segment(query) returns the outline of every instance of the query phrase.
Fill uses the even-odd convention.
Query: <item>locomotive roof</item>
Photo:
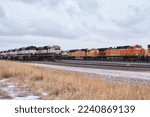
[[[85,52],[89,50],[87,49],[82,49],[79,51],[85,51]]]
[[[54,46],[49,46],[55,48],[60,48],[60,46],[58,45],[52,45]]]
[[[36,46],[30,46],[25,48],[27,49],[25,50],[36,49]]]
[[[19,51],[24,50],[27,48],[23,47],[18,49]]]
[[[129,45],[125,46],[117,46],[117,49],[126,49],[130,47]]]
[[[18,50],[19,49],[13,49],[12,51],[14,52]]]
[[[47,46],[39,47],[35,48],[38,50],[42,50],[52,48],[56,48],[54,49],[59,48],[60,50],[60,46],[56,45],[52,45],[54,46]]]
[[[102,51],[107,49],[109,48],[99,48],[96,50]]]
[[[46,46],[42,47],[37,47],[36,49],[38,50],[42,50],[50,48],[48,47],[50,46]]]
[[[72,49],[74,50],[69,50],[69,52],[81,51],[85,51],[85,52],[89,50],[87,49]]]
[[[73,49],[71,50],[68,51],[71,52],[79,51],[79,49]]]
[[[14,50],[11,49],[6,52],[12,52]]]

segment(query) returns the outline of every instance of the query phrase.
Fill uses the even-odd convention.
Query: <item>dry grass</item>
[[[4,99],[9,98],[11,97],[7,94],[7,92],[0,90],[0,99]]]
[[[14,77],[17,85],[28,87],[34,92],[38,95],[39,95],[44,99],[150,99],[150,85],[140,86],[133,86],[128,84],[110,83],[102,79],[98,78],[87,78],[84,76],[78,73],[63,71],[50,70],[46,68],[38,67],[33,66],[24,64],[17,62],[0,61],[0,77],[7,78]]]

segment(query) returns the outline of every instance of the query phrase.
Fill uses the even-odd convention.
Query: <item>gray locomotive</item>
[[[54,46],[48,46],[38,47],[32,46],[19,48],[17,49],[13,49],[5,51],[0,51],[0,59],[15,60],[53,60],[51,61],[59,60],[61,57],[61,47],[57,45],[52,45]]]

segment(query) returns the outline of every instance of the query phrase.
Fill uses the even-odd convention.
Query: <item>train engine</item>
[[[34,46],[24,47],[17,49],[13,49],[5,51],[1,51],[0,54],[0,59],[15,60],[50,60],[54,61],[58,59],[61,59],[61,47],[57,45],[53,45],[53,46],[36,47]]]
[[[147,61],[150,61],[150,45],[148,45],[147,56],[146,54],[147,58]]]
[[[50,60],[55,61],[57,59],[61,59],[61,47],[57,45],[52,45],[54,46],[49,46],[39,47],[36,49],[36,53],[35,56],[36,56],[38,60]]]
[[[110,48],[105,51],[106,52],[106,56],[107,60],[116,60],[131,61],[137,61],[144,60],[145,51],[142,47],[141,45],[136,45],[134,46],[119,46],[116,48]]]
[[[77,49],[72,50],[68,51],[68,59],[78,59],[76,60],[81,59],[85,59],[87,55],[87,49],[83,49],[79,50]]]

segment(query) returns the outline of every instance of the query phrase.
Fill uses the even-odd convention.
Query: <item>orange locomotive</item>
[[[137,45],[133,46],[119,46],[116,48],[110,48],[106,50],[106,54],[107,60],[117,60],[132,61],[140,60],[144,59],[145,51],[142,47],[141,45]]]
[[[150,60],[150,45],[148,45],[148,53],[147,56],[149,62]]]
[[[150,45],[148,45],[148,55],[150,58]]]
[[[93,48],[94,49],[91,49],[87,51],[87,56],[84,58],[89,59],[97,59],[97,58],[99,55],[99,51],[98,50]]]
[[[113,60],[128,61],[134,61],[143,60],[145,59],[144,55],[145,57],[145,51],[142,47],[141,45],[137,45],[133,46],[119,46],[115,48],[109,47],[111,48],[104,48],[94,49],[86,50],[88,49],[74,50],[70,50],[68,53],[68,58],[71,59],[83,59],[90,60],[88,59],[99,60],[111,60],[109,61]],[[150,45],[149,47],[149,57],[150,55]]]
[[[74,50],[70,50],[68,53],[68,58],[71,59],[85,59],[85,58],[87,55],[87,49],[82,49],[80,50],[76,49]]]
[[[97,49],[93,49],[87,50],[89,49],[83,49],[79,50],[75,49],[76,50],[70,50],[68,53],[68,58],[71,59],[85,59],[89,60],[92,59],[96,59],[99,55],[99,51]]]

